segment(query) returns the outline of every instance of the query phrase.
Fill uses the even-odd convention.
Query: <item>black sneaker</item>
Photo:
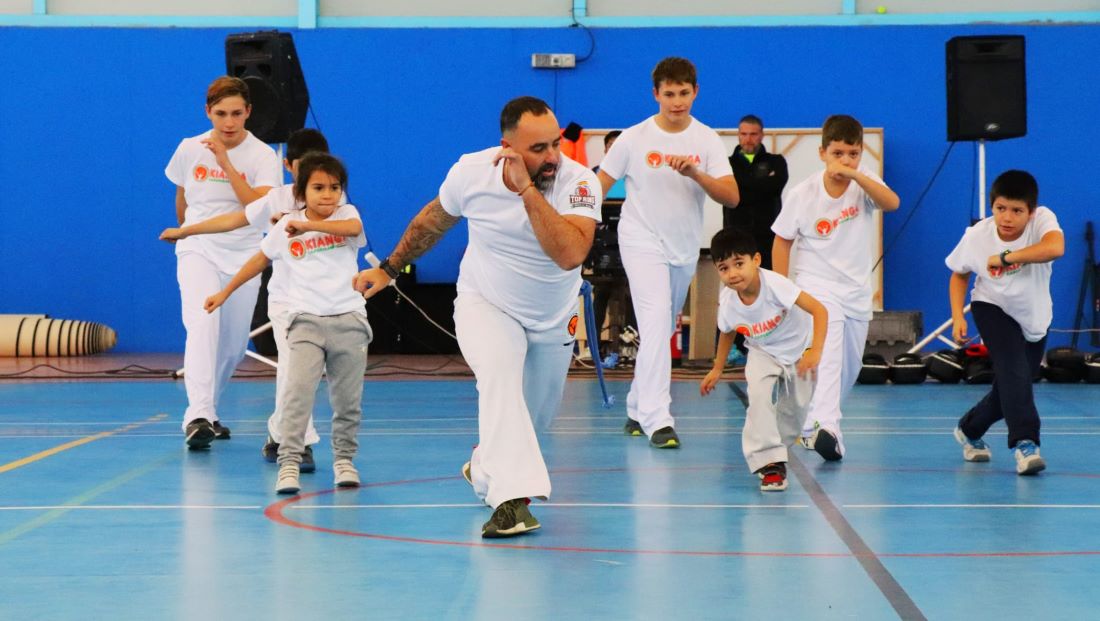
[[[482,538],[501,538],[517,536],[540,528],[540,523],[530,512],[528,508],[528,498],[517,498],[505,502],[498,506],[490,519],[483,527]]]
[[[840,461],[843,456],[839,450],[839,444],[835,435],[831,432],[823,428],[818,428],[815,432],[812,440],[814,449],[821,457],[827,461]]]
[[[301,461],[299,467],[300,472],[305,473],[310,473],[316,471],[316,466],[313,455],[312,446],[306,446],[305,449],[301,455]]]
[[[632,436],[645,436],[644,432],[639,422],[632,419],[628,418],[623,428],[625,435]]]
[[[276,442],[268,435],[262,448],[261,453],[265,461],[269,463],[276,463],[278,455],[279,443]]]
[[[680,448],[680,441],[674,429],[670,426],[666,426],[654,432],[650,438],[650,444],[657,448]]]
[[[204,418],[200,418],[194,420],[186,426],[185,433],[186,445],[190,450],[207,449],[215,437],[215,433],[214,428],[208,420]]]
[[[230,439],[230,429],[227,427],[221,425],[219,421],[215,421],[212,426],[215,434],[215,439],[220,440],[226,440]]]

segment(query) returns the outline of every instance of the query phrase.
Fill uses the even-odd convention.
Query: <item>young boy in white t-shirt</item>
[[[828,313],[821,303],[783,276],[759,267],[762,259],[751,232],[737,228],[728,228],[720,231],[712,238],[710,253],[724,286],[719,298],[718,324],[721,334],[713,368],[702,381],[700,389],[702,395],[708,395],[718,383],[737,334],[744,335],[749,352],[745,370],[748,389],[746,420],[742,433],[742,449],[750,471],[760,476],[761,491],[783,491],[787,487],[786,464],[788,460],[787,448],[798,439],[814,389],[816,369],[821,358],[828,324]]]
[[[359,447],[356,436],[361,419],[362,380],[366,365],[366,352],[371,336],[363,299],[350,285],[358,270],[356,251],[365,244],[362,223],[354,206],[339,202],[347,183],[347,172],[337,158],[327,154],[312,153],[302,158],[295,187],[295,198],[305,203],[305,210],[285,215],[263,240],[260,252],[247,262],[223,290],[207,298],[205,308],[209,313],[220,306],[240,285],[261,273],[272,260],[286,271],[288,364],[280,431],[283,439],[278,451],[279,472],[275,488],[277,493],[297,493],[307,425],[313,410],[315,393],[323,371],[327,373],[330,402],[334,411],[332,436],[334,481],[339,488],[359,486],[359,475],[352,461]]]
[[[953,435],[962,444],[964,460],[974,462],[988,462],[992,454],[982,437],[993,424],[1003,418],[1008,428],[1008,447],[1014,451],[1017,472],[1021,475],[1036,474],[1046,467],[1039,451],[1040,418],[1035,405],[1032,384],[1039,369],[1052,316],[1050,289],[1052,262],[1064,254],[1064,235],[1053,212],[1045,207],[1037,207],[1038,187],[1034,177],[1025,171],[1009,170],[997,177],[990,191],[992,216],[968,228],[959,243],[946,259],[946,264],[952,271],[949,288],[954,340],[966,342],[968,327],[964,315],[964,306],[971,273],[977,275],[971,297],[971,312],[993,364],[994,381],[989,393],[961,418]]]
[[[720,205],[736,205],[740,198],[724,145],[715,131],[690,116],[692,105],[698,93],[695,66],[687,59],[672,57],[662,60],[653,71],[653,94],[660,107],[657,114],[622,132],[601,163],[598,176],[605,196],[619,178],[626,178],[626,196],[618,228],[618,242],[641,338],[633,380],[627,399],[627,421],[623,430],[629,436],[647,435],[656,448],[678,448],[680,444],[670,409],[671,352],[669,343],[698,261],[702,234],[703,206],[707,195]]]
[[[300,159],[310,152],[329,153],[328,141],[318,129],[304,128],[292,132],[288,138],[286,154],[283,165],[291,175],[292,183],[273,188],[263,197],[246,205],[244,211],[235,211],[185,226],[165,229],[160,235],[161,240],[172,242],[194,236],[214,234],[250,227],[266,235],[277,221],[287,214],[301,210],[304,206],[294,195],[294,183],[297,179]],[[286,339],[288,313],[286,305],[286,277],[284,269],[274,269],[267,285],[268,317],[272,324],[272,332],[279,355],[276,371],[275,411],[268,417],[268,435],[261,451],[263,459],[275,464],[281,439],[280,426],[283,395],[286,385],[286,363],[289,354]],[[316,468],[311,446],[321,441],[310,417],[307,428],[300,472],[313,472]],[[346,203],[346,196],[341,198],[341,204]]]
[[[863,129],[858,120],[846,115],[833,115],[824,122],[819,157],[827,165],[823,173],[816,173],[792,188],[784,200],[782,210],[771,228],[776,234],[772,251],[773,271],[792,279],[799,287],[819,300],[828,309],[829,325],[814,395],[802,434],[803,445],[813,449],[828,461],[839,461],[844,455],[845,449],[840,428],[841,403],[853,386],[859,373],[872,311],[871,275],[874,258],[868,252],[872,236],[878,234],[873,225],[873,210],[894,211],[900,206],[900,199],[879,177],[860,166],[863,149]],[[795,263],[791,266],[791,248],[798,241]]]

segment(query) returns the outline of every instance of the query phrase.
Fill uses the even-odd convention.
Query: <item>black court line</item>
[[[793,451],[789,456],[789,467],[834,531],[853,555],[902,620],[925,621],[926,618],[904,589],[846,519],[817,481]],[[737,382],[729,382],[730,387],[747,409],[748,403],[747,395]]]

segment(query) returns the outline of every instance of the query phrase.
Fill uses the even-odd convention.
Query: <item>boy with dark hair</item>
[[[833,115],[824,122],[819,157],[827,165],[823,173],[815,173],[791,189],[772,228],[775,234],[772,257],[774,272],[791,278],[800,287],[821,301],[828,310],[829,328],[814,395],[802,434],[802,445],[817,452],[827,461],[839,461],[844,455],[845,449],[840,428],[841,403],[853,386],[860,370],[872,309],[872,258],[867,250],[874,234],[873,210],[894,211],[900,206],[900,199],[877,175],[860,166],[863,149],[863,129],[858,120],[846,115]],[[796,240],[799,244],[795,262],[791,266],[791,249]]]
[[[784,491],[787,486],[786,473],[787,447],[798,440],[814,389],[816,368],[821,358],[828,324],[828,313],[821,303],[783,276],[760,267],[761,257],[753,237],[747,230],[733,228],[720,230],[711,241],[711,255],[724,286],[719,297],[718,324],[721,334],[713,368],[701,382],[701,394],[708,395],[719,381],[736,334],[744,335],[749,351],[745,372],[748,385],[748,405],[742,437],[742,448],[750,470],[761,477],[761,491]]]
[[[687,59],[672,57],[660,61],[653,71],[653,95],[659,106],[658,113],[624,131],[604,158],[598,175],[605,197],[619,178],[626,178],[626,195],[618,228],[618,242],[641,338],[633,380],[627,399],[627,420],[623,431],[630,436],[649,436],[651,445],[657,448],[678,448],[680,444],[670,409],[671,353],[669,345],[678,311],[682,308],[697,265],[702,232],[704,202],[708,196],[719,204],[737,205],[739,195],[724,145],[716,132],[692,117],[691,109],[698,92],[695,68]]]
[[[1017,472],[1021,475],[1036,474],[1046,467],[1039,451],[1040,419],[1034,401],[1032,379],[1039,369],[1052,316],[1050,289],[1052,262],[1064,254],[1064,235],[1052,210],[1037,206],[1038,186],[1033,176],[1022,170],[1008,170],[995,180],[991,189],[991,216],[968,228],[945,262],[952,271],[949,287],[954,339],[959,343],[967,341],[968,326],[963,311],[971,273],[977,276],[971,295],[971,312],[993,364],[994,380],[989,393],[961,418],[954,432],[955,438],[962,444],[964,461],[989,462],[992,452],[981,438],[995,422],[1004,419],[1008,428],[1008,447],[1014,451]]]

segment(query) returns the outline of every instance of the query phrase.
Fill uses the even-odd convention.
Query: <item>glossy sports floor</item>
[[[221,406],[234,437],[204,452],[185,451],[178,423],[186,399],[182,381],[0,381],[0,619],[850,619],[909,619],[1096,618],[1093,590],[1100,567],[1100,462],[1094,449],[1100,432],[1100,386],[1036,385],[1048,470],[1036,477],[1017,477],[1001,425],[988,436],[996,450],[991,464],[965,464],[951,433],[955,420],[985,389],[979,386],[858,386],[846,408],[847,458],[833,465],[802,449],[792,451],[790,488],[784,493],[761,494],[739,451],[744,408],[732,385],[700,398],[696,378],[673,382],[674,409],[684,447],[661,451],[621,434],[623,408],[603,409],[594,379],[571,378],[560,417],[542,440],[554,487],[551,502],[532,505],[543,529],[517,539],[485,541],[478,534],[490,511],[478,503],[458,472],[477,436],[475,387],[470,378],[411,380],[367,377],[358,463],[365,485],[357,490],[333,492],[330,449],[323,443],[317,451],[318,471],[303,477],[303,494],[288,498],[272,493],[276,468],[259,458],[274,389],[270,380],[233,381]],[[623,403],[628,382],[613,379],[608,388]],[[316,410],[322,419],[328,405],[322,393]],[[324,443],[330,425],[320,422]]]

